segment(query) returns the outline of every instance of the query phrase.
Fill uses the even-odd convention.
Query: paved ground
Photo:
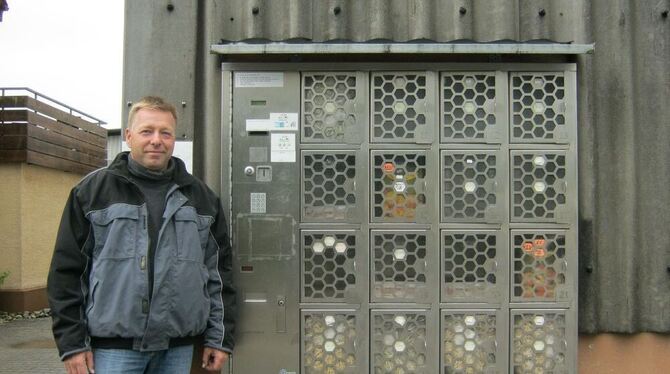
[[[0,324],[0,373],[18,373],[57,374],[65,373],[63,366],[58,356],[51,332],[51,318],[37,318],[39,319],[13,321]]]

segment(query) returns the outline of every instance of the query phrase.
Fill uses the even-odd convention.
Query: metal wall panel
[[[320,42],[334,40],[348,40],[359,42],[374,40],[386,40],[401,41],[418,40],[449,41],[466,39],[480,41],[547,39],[562,42],[581,40],[583,25],[583,0],[560,1],[500,0],[466,0],[457,2],[438,0],[371,0],[367,1],[345,0],[310,1],[305,0],[234,0],[225,4],[221,15],[224,19],[222,39],[230,41],[239,41],[251,39],[280,40],[299,39]]]
[[[645,331],[666,333],[670,331],[670,281],[668,275],[670,231],[670,171],[670,127],[667,122],[670,117],[670,20],[667,15],[670,8],[670,2],[650,0],[613,2],[598,0],[592,2],[588,36],[597,43],[596,54],[581,59],[580,72],[586,72],[580,83],[580,254],[580,330],[588,333],[607,332],[631,333]]]
[[[177,139],[182,140],[193,140],[196,79],[196,65],[198,0],[181,1],[169,9],[166,2],[152,1],[127,1],[125,9],[125,37],[123,95],[123,118],[127,118],[129,105],[147,95],[160,95],[176,106],[178,117]]]

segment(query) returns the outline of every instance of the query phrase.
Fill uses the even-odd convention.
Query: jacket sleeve
[[[226,220],[219,200],[217,198],[218,212],[210,229],[210,237],[207,254],[205,261],[209,272],[209,280],[208,289],[211,301],[210,314],[204,339],[204,345],[231,353],[234,347],[234,333],[237,309],[236,302],[236,292],[233,284],[232,263],[232,250]]]
[[[86,271],[89,258],[86,253],[86,244],[90,236],[90,224],[84,215],[76,196],[77,186],[70,193],[64,210],[59,228],[47,281],[47,294],[53,321],[53,332],[61,360],[76,353],[90,349],[84,310],[85,296],[85,291],[88,281],[86,275]]]

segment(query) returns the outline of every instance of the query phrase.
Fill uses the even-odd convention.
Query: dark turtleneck
[[[147,168],[132,159],[129,154],[128,159],[128,169],[131,175],[132,180],[139,188],[145,198],[148,215],[148,222],[149,245],[147,255],[147,263],[149,286],[149,300],[153,291],[153,279],[154,271],[153,267],[155,251],[159,232],[162,225],[163,218],[163,213],[165,209],[167,192],[173,184],[173,176],[175,164],[171,158],[167,167],[164,171],[155,171]]]

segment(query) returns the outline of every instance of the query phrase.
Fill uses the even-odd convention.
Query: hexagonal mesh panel
[[[511,101],[512,109],[511,140],[525,142],[558,140],[561,136],[557,136],[558,129],[564,129],[566,124],[565,107],[565,83],[563,73],[511,73]]]
[[[350,73],[305,73],[302,80],[303,88],[303,110],[302,141],[307,142],[328,142],[339,143],[344,142],[346,132],[356,125],[357,121],[353,106],[356,100],[356,89],[357,85],[356,76]]]
[[[372,297],[373,301],[402,301],[429,302],[426,298],[426,276],[427,236],[425,232],[419,233],[401,233],[377,232],[373,231],[371,240],[373,260],[373,272]]]
[[[371,138],[375,141],[393,141],[397,142],[412,141],[416,138],[416,132],[419,127],[427,126],[425,107],[427,79],[426,73],[416,73],[373,73],[372,78],[372,113],[373,121]]]
[[[443,258],[442,279],[442,291],[441,296],[443,302],[487,302],[492,303],[501,302],[502,293],[498,284],[498,257],[503,254],[498,249],[497,232],[475,232],[463,233],[463,231],[445,231],[442,235],[442,254]]]
[[[425,181],[426,175],[426,159],[425,152],[397,152],[393,153],[373,153],[373,162],[372,185],[373,189],[372,204],[372,221],[380,221],[411,222],[416,221],[417,211],[426,209]]]
[[[442,73],[442,141],[461,141],[485,139],[487,129],[496,125],[495,106],[495,73]]]
[[[527,233],[513,232],[513,268],[512,301],[563,301],[568,299],[569,294],[566,284],[567,273],[566,248],[566,238],[564,233]]]
[[[303,373],[319,374],[328,373],[346,373],[355,374],[363,372],[359,366],[359,359],[355,341],[357,336],[356,315],[339,312],[309,312],[303,315],[302,338],[304,345],[302,355]]]
[[[497,357],[496,353],[496,317],[492,314],[479,314],[474,312],[460,313],[450,313],[443,315],[442,338],[443,374],[449,374],[470,374],[496,372]]]
[[[371,350],[373,370],[374,374],[389,373],[428,373],[426,365],[427,348],[426,331],[426,315],[413,312],[373,312],[371,331]]]
[[[353,289],[356,284],[356,276],[354,266],[356,254],[356,238],[354,232],[342,233],[328,233],[302,232],[303,248],[303,279],[302,295],[304,300],[315,301],[343,301],[349,290]]]
[[[355,208],[356,200],[354,190],[356,171],[356,157],[354,152],[341,151],[328,153],[303,152],[303,172],[302,197],[303,219],[307,221],[324,220],[346,220],[348,211]]]
[[[558,313],[525,313],[513,315],[513,334],[512,361],[515,374],[536,374],[541,373],[552,374],[567,373],[566,362],[566,325],[565,316],[562,312]]]
[[[557,219],[556,212],[566,205],[567,198],[566,193],[567,186],[566,173],[566,157],[564,152],[522,153],[513,152],[512,157],[512,181],[513,185],[512,218],[521,221],[551,221]]]
[[[487,213],[490,209],[495,208],[498,200],[495,187],[498,179],[497,166],[497,156],[495,151],[457,152],[451,151],[442,153],[442,221],[459,221],[476,222],[489,221]]]

